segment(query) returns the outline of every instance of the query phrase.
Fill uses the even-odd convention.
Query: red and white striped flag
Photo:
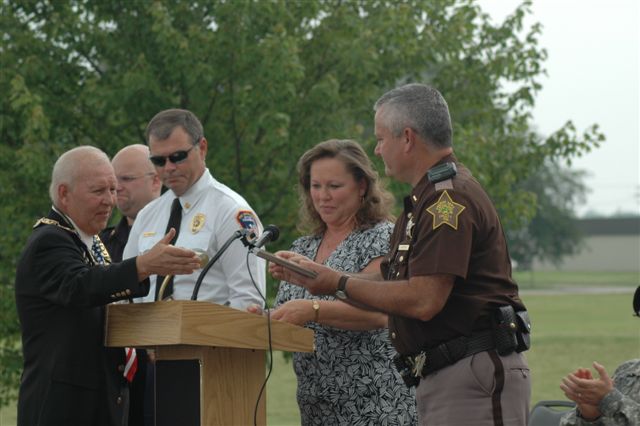
[[[126,354],[126,361],[125,368],[123,374],[126,379],[130,382],[132,381],[137,369],[138,364],[136,351],[135,348],[130,348],[125,348]]]

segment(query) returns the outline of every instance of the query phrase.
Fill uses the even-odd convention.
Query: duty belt
[[[407,364],[411,367],[411,371],[416,378],[424,377],[440,369],[453,364],[462,359],[477,353],[497,348],[496,347],[492,330],[488,330],[476,333],[469,337],[464,336],[456,338],[441,344],[435,347],[424,350],[415,355],[404,357]]]

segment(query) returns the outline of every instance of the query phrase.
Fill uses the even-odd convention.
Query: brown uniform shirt
[[[428,322],[399,316],[390,316],[389,325],[391,341],[400,354],[416,353],[462,335],[470,335],[472,331],[490,329],[492,312],[496,306],[511,304],[518,310],[525,309],[518,296],[518,288],[511,276],[511,265],[503,230],[493,203],[480,185],[466,168],[451,155],[441,160],[440,164],[444,162],[455,162],[458,171],[456,176],[435,184],[425,175],[404,202],[404,212],[397,222],[391,240],[391,251],[381,266],[383,277],[392,280],[405,280],[415,276],[423,276],[437,274],[450,274],[456,277],[452,291],[442,311]]]

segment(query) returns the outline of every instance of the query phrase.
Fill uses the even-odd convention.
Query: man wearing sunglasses
[[[212,258],[238,229],[252,229],[259,235],[262,231],[262,226],[256,214],[243,197],[215,179],[206,166],[205,160],[208,146],[201,123],[194,114],[187,110],[171,109],[159,113],[147,124],[146,135],[151,160],[162,182],[169,190],[141,210],[133,226],[124,253],[124,258],[135,256],[148,250],[162,236],[171,222],[178,232],[174,245],[206,252]],[[252,254],[247,257],[247,249],[239,242],[233,242],[204,277],[197,300],[205,300],[241,309],[255,303],[264,305],[260,293],[265,294],[265,262]],[[157,293],[163,281],[152,279],[151,291],[142,301],[152,301],[158,298],[190,299],[198,276],[198,272],[188,276],[176,276],[161,296]]]

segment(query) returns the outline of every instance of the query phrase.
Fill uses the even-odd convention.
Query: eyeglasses
[[[119,183],[130,183],[138,179],[157,174],[154,172],[150,172],[137,176],[130,176],[126,175],[122,176],[117,176],[116,178]]]
[[[177,151],[173,153],[168,156],[150,156],[149,158],[152,163],[157,167],[161,167],[165,166],[167,159],[174,164],[179,164],[183,162],[187,159],[189,152],[194,149],[198,145],[196,144],[187,150],[183,150]]]

